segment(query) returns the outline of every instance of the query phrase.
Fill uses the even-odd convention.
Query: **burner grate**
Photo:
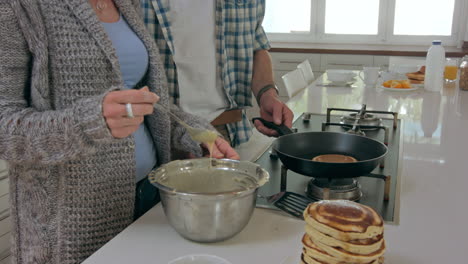
[[[354,178],[336,179],[321,178],[317,178],[310,181],[307,186],[306,192],[309,197],[316,200],[330,200],[341,199],[355,201],[359,200],[362,196],[361,188],[358,181]]]
[[[392,115],[393,117],[393,128],[396,129],[398,125],[398,113],[394,112],[384,111],[366,110],[365,113],[367,114],[371,114]],[[349,112],[353,112],[358,113],[361,111],[359,110],[354,109],[336,108],[327,108],[326,121],[328,123],[330,123],[331,117],[331,112],[336,111]]]
[[[373,127],[378,126],[382,126],[382,119],[377,117],[372,114],[368,113],[366,113],[360,118],[358,117],[358,113],[352,113],[348,115],[346,115],[341,117],[340,122],[344,126],[348,127],[352,127],[357,119],[358,119],[358,125],[361,126],[371,126]],[[361,127],[361,130],[374,130],[378,128],[369,128]]]
[[[331,179],[327,178],[317,178],[312,180],[311,180],[310,184],[312,184],[319,188],[328,188],[336,190],[345,191],[355,188],[357,184],[356,178]]]

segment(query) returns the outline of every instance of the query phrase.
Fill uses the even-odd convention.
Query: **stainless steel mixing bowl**
[[[258,187],[259,187],[269,180],[269,176],[268,172],[261,168],[257,164],[246,161],[222,160],[203,158],[202,159],[180,160],[174,161],[166,164],[154,171],[149,176],[150,182],[159,188],[163,209],[170,225],[183,237],[193,241],[202,242],[215,242],[229,239],[241,231],[247,224],[251,217],[256,201]],[[213,175],[216,176],[216,172],[223,170],[228,170],[251,180],[252,184],[245,190],[241,191],[212,192],[206,193],[183,191],[179,191],[167,186],[160,184],[167,178],[175,175],[182,170],[185,171],[194,171],[208,168],[211,162]],[[188,180],[197,181],[196,177]]]

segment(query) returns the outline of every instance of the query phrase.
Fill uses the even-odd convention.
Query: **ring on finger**
[[[131,103],[126,103],[125,105],[128,119],[129,118],[134,118],[134,116],[132,108],[132,104]]]

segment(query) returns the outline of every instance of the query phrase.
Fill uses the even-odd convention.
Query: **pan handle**
[[[272,129],[278,132],[280,136],[281,136],[294,133],[291,129],[284,125],[277,125],[273,122],[266,121],[265,119],[258,117],[252,119],[252,122],[256,121],[254,120],[258,120],[266,127]]]

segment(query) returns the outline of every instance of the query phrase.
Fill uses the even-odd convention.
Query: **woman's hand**
[[[230,145],[227,141],[219,137],[218,137],[215,142],[214,147],[213,145],[212,156],[213,158],[220,159],[224,158],[229,159],[239,160],[240,158],[238,154]],[[209,146],[208,148],[207,144],[203,143],[202,146],[205,149],[209,151]],[[205,157],[209,157],[209,152],[207,156]]]
[[[159,101],[159,96],[149,91],[148,87],[146,86],[138,90],[134,89],[119,91],[112,91],[105,96],[103,102],[103,115],[110,130],[112,135],[116,138],[124,138],[130,135],[138,129],[140,124],[144,121],[144,116],[152,113],[154,104]],[[131,118],[127,116],[126,104],[131,103],[132,110],[134,117]]]

